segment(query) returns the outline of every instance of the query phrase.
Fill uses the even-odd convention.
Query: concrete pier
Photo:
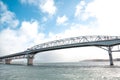
[[[34,55],[28,55],[27,60],[27,65],[33,65],[33,63]]]
[[[13,59],[5,59],[5,64],[10,64],[12,60]]]
[[[0,59],[0,62],[2,62],[2,59]]]
[[[108,47],[108,51],[110,63],[111,66],[115,65],[113,63],[112,52],[111,47]]]

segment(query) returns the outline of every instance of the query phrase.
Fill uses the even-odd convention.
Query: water
[[[108,62],[80,62],[78,63],[50,63],[40,64],[32,66],[20,65],[8,65],[0,64],[0,80],[120,80],[120,62],[115,66],[109,66]]]

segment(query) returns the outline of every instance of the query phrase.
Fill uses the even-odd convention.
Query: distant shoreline
[[[86,59],[88,60],[83,60],[83,63],[85,61],[98,62],[102,62],[109,61],[109,59]],[[115,58],[117,59],[113,59],[113,61],[120,61],[120,58]]]
[[[109,59],[85,59],[85,60],[81,60],[77,62],[108,62],[109,61]],[[50,64],[50,63],[71,63],[71,62],[47,62],[48,63],[44,62],[40,64]],[[120,61],[120,58],[115,58],[115,59],[113,59],[113,61]],[[4,62],[0,62],[0,64],[3,64]],[[77,61],[76,62],[72,62],[72,63],[76,63]],[[39,63],[38,63],[39,64]]]

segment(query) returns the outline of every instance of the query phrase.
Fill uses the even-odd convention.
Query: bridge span
[[[53,50],[63,49],[70,48],[79,47],[94,46],[99,47],[107,51],[108,51],[110,63],[110,65],[114,65],[113,63],[112,52],[116,52],[120,51],[119,49],[117,50],[112,50],[113,47],[117,45],[120,45],[120,36],[77,36],[79,37],[74,37],[62,39],[51,41],[44,43],[39,44],[27,49],[27,50],[20,52],[4,56],[2,56],[0,57],[0,61],[4,61],[6,64],[10,64],[10,63],[13,59],[17,59],[26,58],[27,60],[27,65],[33,65],[33,63],[34,55],[40,52],[43,52]]]

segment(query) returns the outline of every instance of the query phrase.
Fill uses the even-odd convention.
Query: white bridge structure
[[[51,41],[39,44],[27,49],[27,50],[21,52],[8,55],[4,56],[1,56],[0,59],[1,61],[5,61],[6,64],[10,64],[11,60],[15,59],[26,58],[27,58],[27,64],[29,65],[33,65],[33,63],[34,55],[38,53],[52,50],[64,49],[69,48],[79,47],[94,46],[99,47],[107,51],[108,51],[110,63],[110,65],[114,65],[113,63],[112,52],[118,52],[120,51],[119,47],[118,48],[117,50],[112,50],[114,46],[118,46],[120,46],[118,45],[120,45],[120,36],[77,36],[79,37],[74,37],[62,39]]]

